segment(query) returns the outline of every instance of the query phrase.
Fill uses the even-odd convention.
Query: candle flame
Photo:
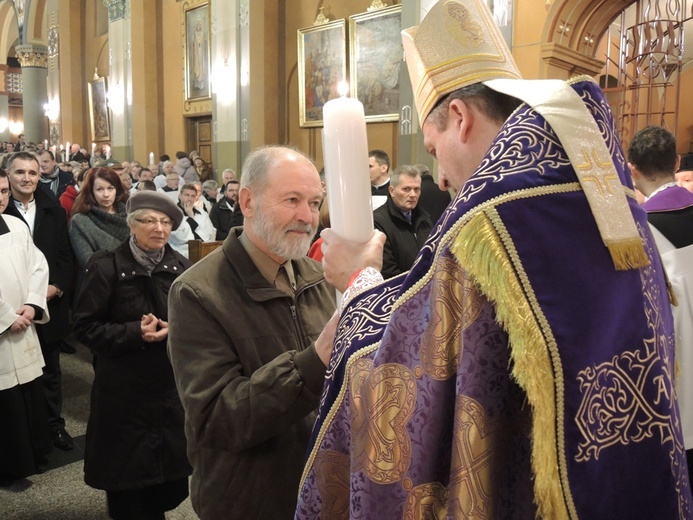
[[[346,96],[349,91],[349,86],[347,82],[345,81],[340,81],[338,84],[337,89],[340,96]]]

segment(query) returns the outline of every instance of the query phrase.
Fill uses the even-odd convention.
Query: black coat
[[[232,223],[233,217],[233,209],[229,209],[227,202],[231,202],[225,196],[211,208],[209,216],[212,223],[216,229],[216,241],[223,241],[228,236],[229,230],[233,227]],[[231,205],[235,208],[235,205]]]
[[[95,488],[115,491],[142,488],[186,477],[192,472],[187,460],[184,430],[184,413],[177,393],[172,369],[167,355],[166,342],[145,343],[141,336],[140,320],[143,315],[151,312],[160,319],[168,321],[167,300],[171,284],[191,263],[167,245],[164,258],[150,275],[135,261],[127,241],[113,251],[100,251],[94,254],[87,265],[86,274],[75,304],[75,335],[94,352],[94,380],[92,388],[90,413],[87,427],[84,469],[86,483]]]
[[[34,194],[34,198],[36,205],[36,215],[34,225],[33,241],[45,256],[49,267],[49,284],[57,286],[66,293],[70,291],[72,286],[75,272],[75,262],[68,234],[68,225],[66,212],[49,190],[41,189],[39,185]],[[55,297],[48,302],[48,309],[50,316],[50,320],[47,324],[37,326],[42,343],[52,343],[62,340],[69,335],[71,328],[69,321],[69,298],[65,295],[61,298]],[[11,199],[4,213],[14,216],[25,222],[13,199]]]
[[[73,174],[69,172],[61,170],[58,170],[58,183],[57,194],[53,194],[58,198],[59,198],[69,185],[76,185]],[[50,188],[50,184],[41,182],[39,182],[39,188],[42,188],[52,193]]]
[[[418,206],[430,215],[432,223],[436,223],[451,201],[451,196],[449,192],[440,190],[440,189],[430,174],[422,175],[421,193]]]
[[[417,256],[419,251],[427,239],[432,227],[430,216],[423,210],[417,206],[412,212],[412,223],[409,223],[392,201],[392,198],[388,198],[386,203],[374,211],[374,222],[375,228],[383,232],[387,237],[383,252],[383,267],[381,272],[386,279],[409,270]]]

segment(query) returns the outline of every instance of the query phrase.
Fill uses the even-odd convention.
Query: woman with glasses
[[[125,203],[128,197],[128,193],[123,186],[119,176],[113,169],[106,167],[91,168],[87,173],[85,182],[76,198],[72,208],[72,217],[70,225],[70,240],[77,260],[81,278],[88,260],[96,251],[105,250],[113,251],[129,237],[130,232],[126,222]]]
[[[113,251],[106,250],[95,253],[89,261],[81,289],[76,298],[74,331],[78,339],[93,351],[95,372],[87,430],[84,463],[85,481],[89,486],[106,491],[109,514],[113,519],[164,519],[164,512],[175,508],[188,496],[188,480],[191,470],[187,460],[183,410],[180,403],[166,349],[168,329],[167,297],[172,283],[191,263],[168,245],[169,234],[183,221],[183,213],[170,198],[158,192],[142,191],[131,196],[127,203],[127,222],[131,237]]]

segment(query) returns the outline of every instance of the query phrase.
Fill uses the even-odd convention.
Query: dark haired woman
[[[73,205],[70,229],[70,239],[78,264],[81,273],[84,269],[91,255],[97,251],[104,250],[113,251],[131,235],[126,220],[125,203],[128,197],[128,193],[124,188],[118,175],[113,169],[106,167],[97,167],[88,171],[85,182]]]

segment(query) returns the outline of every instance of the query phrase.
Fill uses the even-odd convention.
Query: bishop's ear
[[[469,140],[475,119],[475,114],[471,105],[466,101],[459,99],[453,99],[450,103],[448,111],[448,125],[454,125],[455,128],[461,142],[465,143]]]

